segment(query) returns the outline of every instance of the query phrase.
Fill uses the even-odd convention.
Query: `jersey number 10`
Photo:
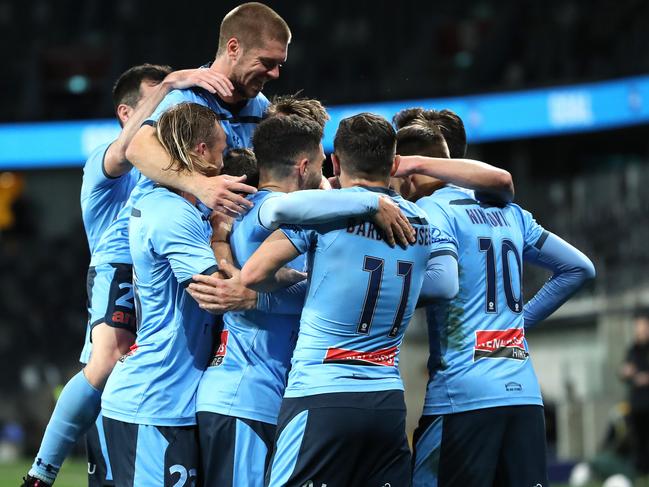
[[[509,309],[515,313],[520,313],[523,311],[522,280],[522,273],[521,260],[515,245],[511,240],[506,239],[502,241],[501,250],[502,273],[503,289]],[[491,238],[479,237],[479,250],[486,253],[486,296],[485,311],[488,313],[497,313],[498,309],[496,285],[496,279],[497,273],[496,266],[497,262],[493,242]],[[517,292],[513,289],[512,274],[509,257],[510,252],[515,258],[517,268],[516,270],[519,284]]]

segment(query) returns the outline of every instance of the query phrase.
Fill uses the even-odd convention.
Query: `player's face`
[[[160,83],[159,81],[145,79],[140,82],[140,98],[137,103],[135,109],[139,108],[144,102],[157,88]]]
[[[320,144],[319,148],[309,157],[309,161],[307,166],[308,170],[304,182],[304,189],[317,189],[320,185],[322,177],[322,168],[325,157],[322,145]]]
[[[140,107],[144,102],[155,90],[159,86],[159,81],[145,79],[140,82],[139,92],[140,96],[135,106],[134,107],[125,104],[121,104],[117,111],[117,113],[121,126],[125,124],[136,109]]]
[[[204,156],[210,164],[214,166],[214,172],[209,176],[219,175],[223,166],[223,153],[226,148],[226,139],[225,134],[219,123],[216,121],[214,129],[217,134],[214,144],[209,144],[206,150]]]
[[[281,65],[287,60],[287,44],[275,40],[265,41],[262,47],[243,49],[241,56],[233,66],[230,78],[238,92],[246,98],[253,98],[261,92],[266,82],[272,80],[279,78]]]

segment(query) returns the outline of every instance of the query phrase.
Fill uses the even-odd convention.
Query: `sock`
[[[66,384],[61,393],[44,434],[38,454],[28,474],[49,483],[53,483],[63,462],[80,437],[86,432],[95,421],[99,413],[101,405],[101,392],[93,387],[87,380],[82,370]]]

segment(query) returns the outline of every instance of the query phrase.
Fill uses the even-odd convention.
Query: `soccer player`
[[[414,486],[522,486],[547,485],[544,418],[540,390],[529,356],[524,330],[549,316],[596,273],[588,258],[572,246],[541,227],[527,211],[512,203],[496,206],[476,200],[472,193],[431,178],[420,177],[413,181],[415,195],[428,191],[435,192],[417,201],[445,242],[436,253],[446,259],[440,275],[459,274],[459,292],[453,299],[439,302],[427,310],[430,346],[429,371],[430,375],[422,418],[414,435],[413,482]],[[439,121],[423,117],[411,121],[397,133],[399,153],[442,156],[448,149],[438,128]],[[523,304],[522,283],[523,261],[552,270],[553,276],[528,303]],[[443,133],[461,139],[465,136],[454,132],[459,129],[446,126]]]
[[[81,363],[86,364],[83,370],[73,377],[63,389],[44,435],[40,449],[25,481],[26,486],[46,486],[53,483],[64,460],[76,442],[91,426],[99,411],[101,389],[117,358],[127,351],[134,338],[132,303],[128,300],[131,284],[130,266],[110,265],[105,267],[90,267],[88,275],[89,320],[85,345],[80,358]],[[172,72],[168,66],[144,64],[129,69],[120,76],[113,88],[115,112],[122,129],[115,141],[102,145],[92,152],[85,165],[81,193],[82,215],[91,255],[95,253],[100,237],[122,208],[139,177],[125,156],[126,148],[143,121],[151,114],[159,102],[172,90],[211,82],[202,70],[185,70]],[[100,486],[111,479],[109,466],[102,457],[100,441],[101,429],[93,427],[88,436],[90,484]],[[91,355],[91,335],[94,349]]]
[[[264,474],[272,447],[278,415],[305,295],[305,281],[284,291],[271,294],[270,298],[277,303],[271,313],[255,309],[224,314],[224,327],[211,362],[200,382],[197,394],[197,417],[204,472],[204,485],[222,487],[235,486],[248,487],[263,486]],[[376,193],[345,194],[331,191],[297,191],[319,187],[324,156],[321,143],[322,131],[319,123],[294,115],[265,119],[254,132],[253,144],[260,171],[259,192],[249,198],[256,204],[242,219],[235,221],[230,240],[235,266],[240,267],[281,222],[312,224],[348,217],[368,217],[379,227],[388,225],[385,212],[399,212],[391,200]],[[306,271],[303,257],[299,256],[287,265],[297,271]],[[201,303],[203,285],[191,283],[190,292]],[[260,307],[254,299],[250,306]]]
[[[310,266],[308,292],[279,417],[273,456],[266,485],[408,485],[410,481],[410,455],[405,432],[405,408],[402,383],[398,370],[398,351],[405,328],[414,310],[432,247],[431,229],[422,211],[388,189],[389,179],[398,166],[394,129],[385,119],[371,114],[361,114],[342,121],[335,137],[333,163],[343,187],[341,194],[365,194],[372,192],[391,196],[415,228],[417,241],[406,248],[387,246],[373,223],[360,219],[303,227],[284,228],[273,233],[245,263],[241,277],[245,285],[261,290],[274,283],[277,269],[307,252]]]
[[[238,6],[225,16],[220,27],[218,47],[215,60],[203,69],[221,81],[221,90],[227,90],[227,94],[213,89],[179,90],[172,91],[159,106],[147,125],[142,126],[127,149],[127,156],[145,176],[160,183],[194,194],[209,207],[236,216],[251,207],[251,203],[242,196],[231,192],[251,193],[254,189],[241,183],[241,178],[222,177],[227,184],[216,187],[210,179],[199,173],[179,173],[164,170],[171,164],[170,156],[158,142],[153,125],[161,112],[182,101],[196,103],[209,107],[217,114],[225,131],[228,149],[250,147],[250,140],[255,127],[260,122],[269,103],[267,99],[261,92],[266,82],[279,77],[281,64],[286,61],[288,45],[291,39],[291,33],[287,23],[274,11],[261,3],[251,2]]]
[[[213,317],[199,308],[197,303],[184,291],[193,274],[214,273],[217,269],[215,258],[210,246],[211,227],[209,221],[210,210],[194,197],[159,186],[151,189],[138,198],[131,210],[129,242],[133,262],[134,284],[139,324],[136,344],[117,364],[108,380],[102,396],[102,410],[108,450],[116,487],[183,484],[197,476],[198,456],[195,429],[195,390],[209,358]],[[210,178],[220,171],[226,142],[216,114],[208,108],[195,104],[180,104],[160,116],[156,129],[161,144],[175,161],[171,169],[184,172],[199,172]]]

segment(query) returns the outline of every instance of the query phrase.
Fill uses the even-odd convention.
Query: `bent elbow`
[[[596,270],[594,265],[590,259],[587,259],[587,262],[585,262],[581,269],[581,273],[582,273],[584,281],[592,280],[595,279],[596,275]]]
[[[515,194],[515,190],[512,176],[508,171],[502,170],[500,174],[498,179],[498,183],[503,199],[507,202],[513,201]]]
[[[440,296],[441,299],[449,300],[454,299],[457,295],[459,291],[459,284],[458,280],[453,280],[449,285],[445,287],[443,295],[444,296]]]

